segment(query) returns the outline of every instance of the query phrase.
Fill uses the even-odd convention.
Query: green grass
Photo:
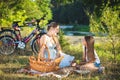
[[[28,57],[30,56],[26,55],[20,55],[20,53],[18,57],[18,53],[17,55],[5,56],[0,56],[0,61],[1,59],[0,66],[0,79],[3,80],[57,80],[57,78],[53,77],[43,77],[31,76],[27,74],[23,73],[24,74],[20,73],[22,74],[17,73],[17,71],[26,66],[28,66],[29,60],[28,62]],[[119,74],[120,74],[119,71],[119,66],[120,64],[111,62],[109,62],[105,61],[107,62],[102,62],[102,65],[105,66],[106,70],[105,69],[105,74],[94,73],[90,74],[85,74],[83,75],[74,73],[65,78],[62,79],[65,80],[118,80]]]
[[[31,76],[27,74],[23,73],[17,73],[17,71],[24,67],[29,66],[29,61],[28,59],[31,54],[32,56],[32,52],[30,51],[23,51],[19,50],[21,51],[17,51],[12,55],[7,56],[3,55],[0,55],[0,80],[58,80],[58,79],[52,76],[48,77],[43,77]],[[105,73],[103,74],[98,73],[84,74],[85,75],[73,73],[71,74],[67,77],[62,79],[63,80],[120,80],[120,68],[119,70],[120,62],[118,60],[120,59],[120,55],[117,55],[118,58],[116,62],[113,62],[113,58],[112,60],[113,54],[108,51],[106,51],[105,47],[102,47],[106,44],[100,41],[96,41],[95,46],[97,52],[101,60],[101,65],[105,67]],[[80,44],[76,45],[71,45],[68,47],[64,48],[64,52],[71,55],[74,55],[76,60],[81,60],[82,52],[82,45]]]

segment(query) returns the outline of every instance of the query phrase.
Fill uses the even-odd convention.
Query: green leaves
[[[109,7],[105,7],[103,10],[102,14],[100,18],[98,17],[94,14],[90,16],[90,21],[91,31],[94,32],[99,32],[108,33],[110,35],[115,35],[119,34],[120,29],[119,25],[120,27],[120,22],[119,24],[120,20],[119,15],[120,14],[118,10],[114,10],[113,8]]]
[[[112,54],[114,54],[114,60],[116,60],[116,55],[119,51],[119,49],[118,49],[120,46],[120,45],[118,45],[120,38],[119,39],[120,34],[119,30],[120,32],[120,16],[119,16],[120,14],[119,9],[117,9],[113,7],[111,7],[107,5],[108,6],[105,6],[102,12],[100,17],[96,16],[96,14],[90,15],[90,27],[92,32],[96,32],[99,33],[99,32],[103,34],[106,33],[107,35],[107,39],[108,37],[107,42],[109,42],[109,49],[110,49]]]
[[[43,1],[35,0],[36,1],[28,0],[10,0],[4,1],[5,0],[1,1],[0,2],[0,26],[11,26],[12,22],[17,20],[21,21],[21,24],[26,20],[32,21],[30,20],[34,18],[37,19],[39,19],[46,14],[45,20],[44,20],[41,22],[42,26],[48,23],[48,19],[49,21],[52,17],[52,15],[50,7],[50,0],[41,0]]]

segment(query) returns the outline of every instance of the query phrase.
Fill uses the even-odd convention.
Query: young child
[[[93,71],[99,70],[100,64],[100,60],[94,48],[94,40],[93,36],[85,36],[82,41],[83,47],[83,58],[82,56],[83,62],[81,62],[82,65],[78,68],[83,69]]]

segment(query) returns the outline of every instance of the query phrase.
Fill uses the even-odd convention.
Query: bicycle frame
[[[7,30],[7,31],[12,33],[12,34],[16,36],[14,37],[12,37],[12,36],[8,34],[9,35],[4,35],[0,37],[1,40],[4,41],[6,40],[8,42],[6,43],[7,45],[6,44],[7,48],[5,47],[4,46],[6,45],[4,44],[3,48],[4,47],[6,49],[10,47],[8,46],[12,46],[11,50],[12,48],[11,52],[8,51],[7,53],[5,49],[5,51],[1,51],[2,54],[12,54],[16,48],[25,49],[26,48],[26,44],[31,40],[30,45],[32,50],[35,54],[39,52],[36,51],[39,51],[35,48],[39,47],[35,45],[39,45],[39,38],[40,40],[41,35],[45,34],[47,32],[44,32],[44,30],[40,28],[36,27],[27,37],[22,38],[21,33],[19,30],[18,32],[14,30]],[[0,43],[1,46],[3,44],[1,43]],[[36,43],[37,41],[38,43]],[[38,32],[39,31],[41,32]]]
[[[16,33],[17,34],[17,37],[19,39],[15,40],[15,43],[17,47],[21,49],[24,49],[27,43],[28,43],[33,37],[36,38],[40,34],[37,34],[38,31],[40,30],[38,28],[35,28],[27,37],[25,37],[22,39],[21,32],[20,31],[18,31],[18,34]],[[30,45],[34,39],[31,42]],[[36,35],[36,36],[35,36]],[[35,36],[35,37],[34,36]]]
[[[37,27],[36,29],[34,29],[26,38],[25,36],[22,40],[22,38],[20,30],[18,34],[17,33],[18,41],[23,41],[21,42],[27,43],[35,36],[38,31]]]

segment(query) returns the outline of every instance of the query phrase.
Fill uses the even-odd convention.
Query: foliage
[[[5,26],[13,27],[11,25],[13,21],[21,21],[21,25],[23,22],[23,20],[24,22],[27,17],[25,14],[27,12],[24,10],[20,10],[22,11],[17,11],[14,15],[12,11],[11,10],[10,14],[7,15],[10,16],[4,19],[0,19],[1,25],[2,26],[4,27]]]
[[[63,24],[75,24],[73,23],[80,24],[88,24],[89,22],[88,18],[84,11],[84,6],[81,1],[82,0],[65,0],[66,1],[65,3],[64,0],[63,0],[63,3],[61,0],[61,2],[57,1],[54,0],[54,3],[52,3],[53,5],[52,9],[53,13],[53,20],[54,20]]]
[[[107,38],[104,39],[102,40],[99,41],[101,42],[95,43],[95,49],[97,53],[100,58],[101,62],[112,61],[114,59],[114,55],[112,54],[110,50],[110,45],[109,47],[110,43],[106,42],[103,41]],[[103,46],[104,46],[104,47],[103,48]],[[107,57],[107,58],[106,59],[106,57]]]
[[[69,46],[70,45],[66,39],[64,35],[64,32],[61,30],[60,29],[59,36],[59,41],[61,45],[62,48],[66,47],[64,46]]]
[[[42,11],[38,14],[36,15],[43,14],[41,15],[46,17],[44,19],[41,23],[40,22],[41,26],[46,26],[42,24],[46,24],[50,21],[49,20],[53,19],[52,18],[51,6],[50,1],[52,0],[41,0],[43,1],[39,0],[35,0],[37,5],[39,6],[39,10]]]
[[[33,19],[33,18],[38,19],[44,16],[45,15],[46,15],[44,19],[46,20],[42,20],[40,24],[43,26],[48,23],[48,22],[52,17],[50,6],[49,2],[50,4],[50,1],[48,0],[42,0],[42,3],[41,1],[39,5],[38,3],[40,2],[37,2],[37,0],[33,1],[34,0],[4,0],[6,1],[2,0],[0,2],[0,14],[1,12],[0,17],[0,26],[8,26],[10,27],[12,22],[15,20],[23,21],[21,22],[22,24],[25,20],[29,20],[29,21]]]
[[[94,12],[95,12],[97,17],[99,17],[103,14],[100,14],[104,11],[103,10],[109,1],[109,5],[108,6],[116,7],[120,5],[119,2],[120,4],[120,0],[51,0],[53,15],[53,20],[54,20],[63,24],[73,24],[75,23],[88,25],[89,23],[89,18],[85,12],[87,10],[89,10],[90,15],[91,14]]]
[[[106,41],[110,43],[109,46],[109,47],[111,51],[114,55],[114,60],[118,51],[118,47],[120,47],[118,44],[119,42],[120,37],[119,39],[120,34],[119,30],[120,32],[120,22],[119,24],[120,20],[120,16],[119,18],[120,13],[119,10],[113,7],[109,7],[108,4],[103,10],[101,14],[102,14],[99,18],[96,14],[95,12],[93,15],[90,15],[90,28],[92,32],[96,33],[97,31],[97,33],[100,32],[104,34],[107,34],[107,38],[108,38],[110,39]]]

